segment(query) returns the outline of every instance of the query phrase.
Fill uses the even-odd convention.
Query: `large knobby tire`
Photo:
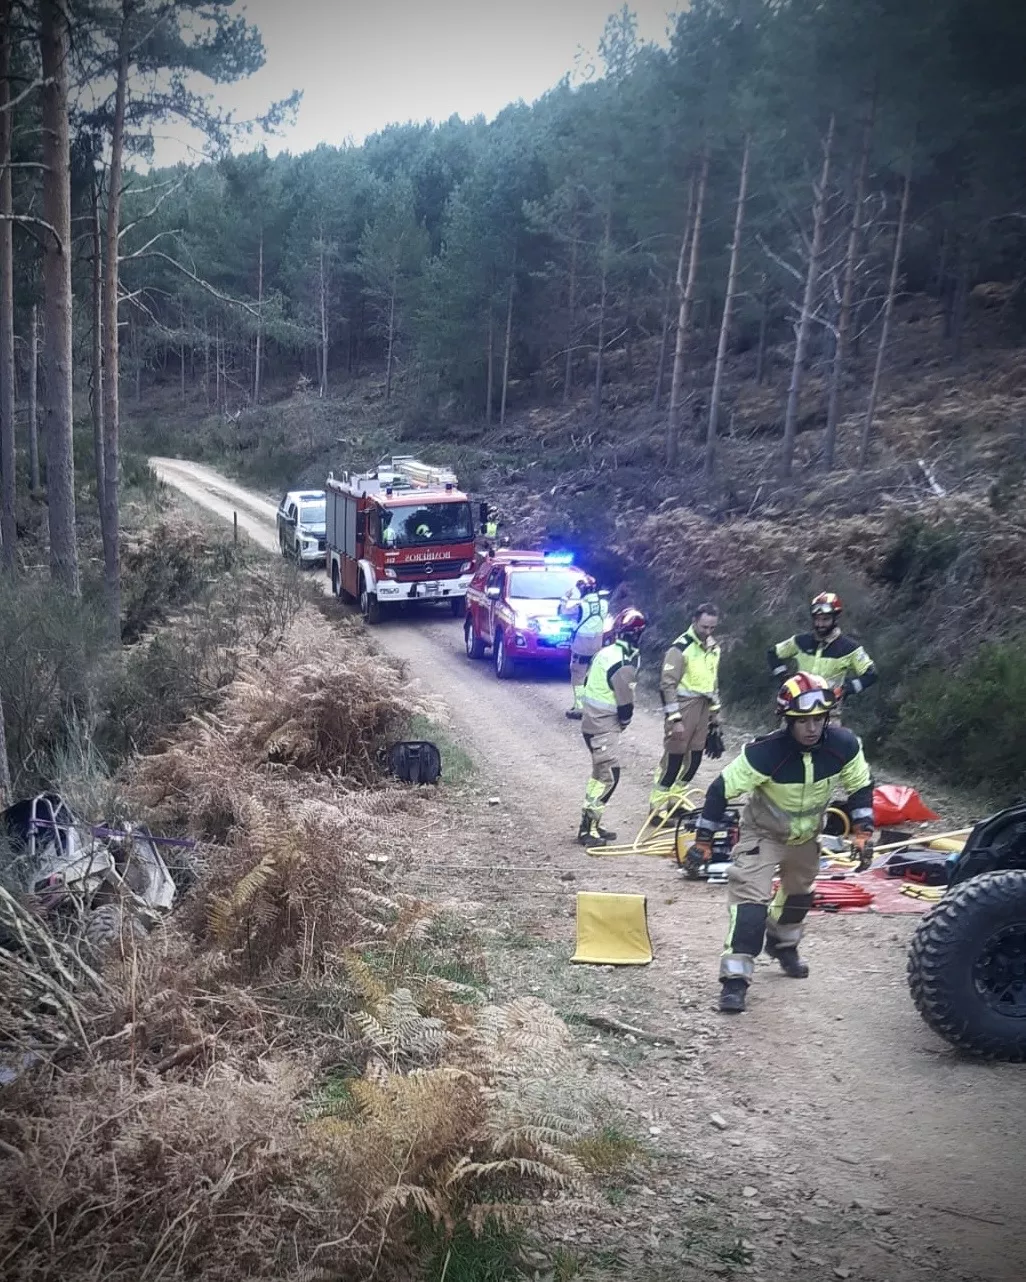
[[[512,680],[515,676],[515,664],[508,651],[503,634],[499,632],[496,636],[493,649],[496,676],[501,680]]]
[[[929,1027],[957,1047],[979,1057],[1020,1062],[1026,1060],[1026,870],[1008,870],[982,874],[955,887],[921,920],[908,949],[908,981],[914,1003]]]
[[[117,904],[102,904],[87,915],[83,930],[83,941],[89,951],[96,957],[100,957],[112,948],[119,948],[123,953],[132,941],[144,938],[147,933],[145,925],[131,913],[125,914]]]
[[[467,657],[472,660],[479,660],[483,658],[485,653],[485,643],[477,636],[472,621],[468,616],[464,624],[465,646]]]

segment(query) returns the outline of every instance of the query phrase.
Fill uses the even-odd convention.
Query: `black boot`
[[[721,1013],[742,1013],[745,1009],[747,986],[747,981],[741,978],[729,978],[721,981],[721,991],[718,1008]]]
[[[806,979],[809,974],[809,965],[800,958],[796,945],[782,945],[767,937],[765,944],[765,951],[768,956],[777,961],[786,976],[796,979]]]
[[[615,839],[615,834],[601,828],[598,820],[590,816],[585,812],[582,817],[577,836],[578,844],[584,847],[602,846]]]

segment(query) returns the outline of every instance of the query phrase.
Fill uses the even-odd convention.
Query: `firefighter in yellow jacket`
[[[853,827],[853,844],[860,857],[860,870],[871,862],[873,825],[872,779],[859,739],[848,729],[828,724],[837,699],[831,686],[821,677],[800,672],[783,683],[776,702],[784,727],[747,745],[710,786],[686,861],[693,866],[710,861],[713,835],[721,823],[728,800],[747,792],[748,796],[728,877],[729,925],[720,967],[721,991],[719,1009],[725,1012],[743,1012],[756,958],[764,947],[789,978],[804,979],[810,972],[797,952],[820,864],[819,834],[835,788],[839,785],[847,792]],[[772,882],[779,866],[781,886],[774,896]]]
[[[591,662],[583,692],[582,734],[592,758],[592,770],[586,786],[585,799],[577,841],[584,846],[603,845],[616,839],[616,834],[603,828],[601,822],[603,812],[619,781],[620,771],[618,752],[618,737],[632,720],[634,708],[634,694],[640,662],[640,643],[647,621],[640,610],[630,607],[617,614],[612,624],[612,642],[600,649]]]
[[[650,814],[666,813],[679,801],[697,772],[705,751],[714,759],[722,755],[723,748],[718,719],[720,708],[718,685],[720,647],[712,635],[720,617],[716,605],[704,603],[695,608],[690,627],[670,645],[664,656],[660,679],[660,693],[664,716],[664,748],[649,799]]]
[[[794,660],[797,670],[823,677],[838,693],[838,706],[834,713],[835,722],[839,720],[840,703],[844,698],[861,693],[877,681],[878,675],[872,660],[862,645],[840,631],[839,622],[843,609],[841,598],[833,592],[822,592],[813,599],[810,607],[812,631],[791,637],[770,648],[766,656],[774,677],[782,678],[788,673],[788,661]]]

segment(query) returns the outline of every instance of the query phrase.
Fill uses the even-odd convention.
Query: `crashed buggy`
[[[0,814],[0,879],[12,890],[28,898],[35,908],[58,928],[77,933],[97,952],[128,933],[141,937],[171,910],[177,893],[176,882],[147,828],[140,826],[122,834],[84,824],[58,795],[43,794],[16,803]]]
[[[952,857],[947,893],[921,921],[909,945],[908,978],[913,1001],[929,1026],[955,1046],[980,1057],[1026,1062],[1026,805],[1017,805],[979,822],[972,831],[961,853]]]

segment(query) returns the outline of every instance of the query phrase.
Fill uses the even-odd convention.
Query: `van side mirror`
[[[491,599],[498,599],[501,595],[501,588],[497,585],[491,585],[485,588],[485,595]]]

